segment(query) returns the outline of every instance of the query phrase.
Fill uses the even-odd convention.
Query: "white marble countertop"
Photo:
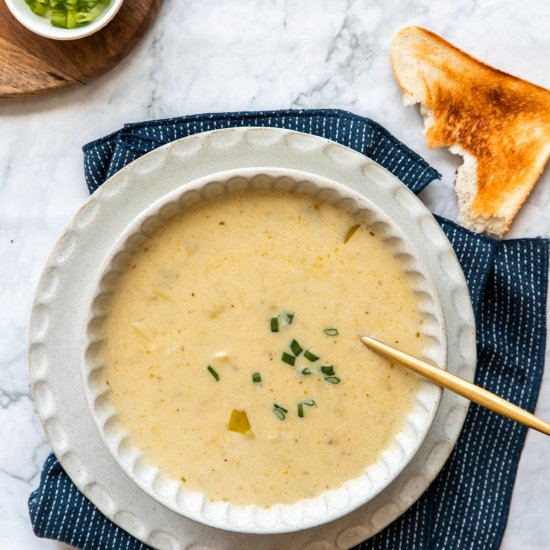
[[[476,56],[504,70],[550,89],[550,6],[547,0],[535,0],[521,5],[513,0],[400,1],[286,0],[166,0],[155,25],[135,51],[115,69],[84,88],[29,102],[0,105],[0,374],[0,549],[27,550],[64,547],[57,543],[37,539],[32,533],[26,504],[29,493],[37,486],[41,466],[50,449],[35,414],[28,382],[26,348],[28,320],[34,289],[50,248],[87,195],[82,166],[81,145],[120,127],[125,122],[203,112],[292,108],[341,108],[375,119],[420,154],[443,174],[442,181],[431,184],[421,195],[433,211],[455,219],[456,203],[451,183],[460,160],[444,150],[429,151],[425,143],[417,108],[404,108],[389,65],[389,44],[394,33],[405,24],[419,24],[434,30]],[[550,438],[531,432],[521,458],[503,549],[539,550],[550,547],[550,460]],[[550,236],[550,172],[548,168],[513,225],[509,236]],[[550,375],[547,370],[536,412],[550,420]]]

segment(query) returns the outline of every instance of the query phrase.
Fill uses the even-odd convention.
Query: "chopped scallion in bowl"
[[[61,28],[72,29],[89,24],[95,20],[109,5],[112,0],[24,0],[34,14],[47,18],[53,26]]]
[[[31,31],[41,36],[57,40],[73,40],[87,37],[105,27],[112,20],[122,7],[124,0],[4,0],[5,4],[18,22]]]

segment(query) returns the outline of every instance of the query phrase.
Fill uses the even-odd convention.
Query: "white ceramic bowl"
[[[105,26],[112,20],[123,4],[124,0],[112,0],[109,6],[91,23],[82,27],[71,29],[58,28],[53,26],[48,19],[34,14],[24,0],[5,0],[7,7],[18,21],[28,29],[39,35],[49,38],[60,40],[72,40],[85,37],[91,35]]]
[[[413,245],[399,227],[375,205],[353,190],[326,178],[300,171],[275,168],[247,168],[214,174],[185,185],[167,194],[142,211],[121,234],[98,269],[96,289],[90,304],[83,377],[88,403],[105,444],[122,469],[143,490],[160,503],[185,516],[202,523],[225,530],[262,534],[296,531],[326,523],[350,512],[374,497],[392,481],[410,461],[423,441],[435,415],[441,396],[441,389],[428,382],[422,382],[413,409],[407,417],[404,428],[384,451],[376,463],[366,468],[361,476],[346,483],[340,488],[325,492],[316,498],[297,502],[291,505],[276,505],[270,508],[255,506],[236,506],[229,503],[209,501],[204,495],[190,491],[178,480],[168,478],[146,459],[132,443],[109,400],[109,389],[105,381],[102,362],[103,322],[108,314],[110,299],[120,273],[125,269],[131,256],[153,232],[173,216],[191,205],[214,196],[242,189],[284,189],[308,194],[359,215],[369,227],[376,227],[377,232],[401,262],[413,289],[420,297],[423,320],[421,331],[428,343],[424,358],[446,369],[447,354],[445,323],[436,289],[427,270],[419,260]]]

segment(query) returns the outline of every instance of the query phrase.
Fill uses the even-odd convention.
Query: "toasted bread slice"
[[[458,170],[455,184],[459,206],[459,222],[474,231],[502,235],[507,231],[514,217],[538,179],[550,154],[550,91],[493,68],[468,55],[428,30],[417,27],[408,27],[401,30],[394,38],[391,49],[391,60],[395,77],[403,92],[405,104],[421,103],[421,112],[424,117],[426,143],[431,147],[448,146],[451,152],[462,155],[465,161]]]

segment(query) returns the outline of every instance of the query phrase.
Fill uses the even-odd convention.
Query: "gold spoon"
[[[366,347],[388,358],[394,359],[419,374],[441,386],[499,414],[550,436],[550,424],[545,421],[481,387],[467,381],[457,376],[375,339],[363,335],[360,339]]]

